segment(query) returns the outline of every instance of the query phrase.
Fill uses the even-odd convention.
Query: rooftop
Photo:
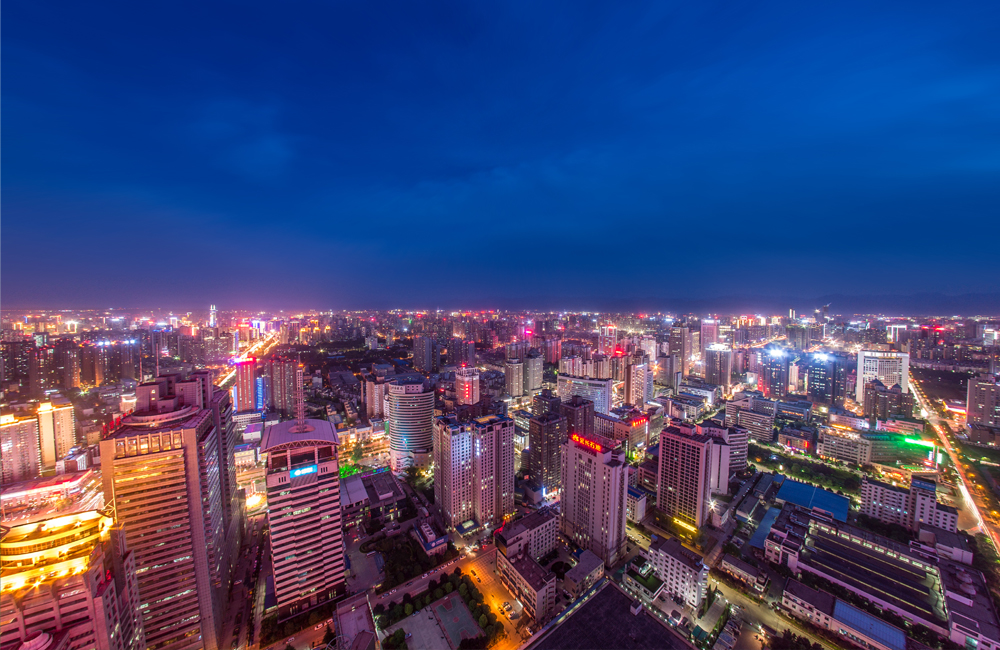
[[[586,549],[581,555],[576,565],[566,573],[566,578],[575,582],[579,582],[598,568],[603,565],[603,561],[596,554]]]
[[[851,628],[857,630],[865,636],[878,642],[891,650],[906,650],[906,636],[902,630],[866,612],[838,599],[834,605],[833,618]]]
[[[573,610],[549,629],[539,634],[525,650],[561,650],[569,647],[578,650],[648,650],[654,648],[661,650],[686,650],[691,647],[666,625],[644,610],[634,616],[629,609],[636,603],[619,587],[609,580],[577,609]]]
[[[828,615],[832,615],[836,598],[832,595],[826,592],[815,589],[804,584],[793,578],[788,578],[785,585],[784,592],[810,605],[817,610]]]
[[[696,570],[700,570],[703,566],[703,557],[694,551],[684,547],[678,538],[672,538],[668,539],[658,538],[650,544],[649,548],[650,552],[661,552],[670,556],[680,561],[690,568]]]
[[[523,517],[512,522],[507,523],[497,534],[502,540],[504,544],[521,534],[545,524],[555,519],[556,515],[548,509],[543,509],[531,513]]]
[[[817,508],[831,513],[837,521],[846,522],[850,503],[848,498],[818,487],[791,479],[785,479],[775,499],[788,502],[807,508]]]
[[[339,439],[333,424],[326,420],[308,419],[304,421],[311,430],[303,432],[296,432],[297,420],[291,420],[272,425],[265,430],[261,445],[261,450],[266,451],[284,445],[299,443],[328,444],[339,445]]]
[[[528,583],[533,590],[538,591],[544,588],[547,583],[555,581],[555,573],[544,568],[533,559],[525,554],[513,559],[508,559],[510,563],[523,580]]]

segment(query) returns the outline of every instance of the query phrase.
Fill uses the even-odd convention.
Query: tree
[[[403,617],[404,613],[404,609],[402,605],[396,605],[392,610],[392,617],[394,620],[398,620]]]
[[[408,616],[412,615],[414,609],[412,604],[408,602],[405,606],[404,611],[406,616]]]
[[[481,628],[485,628],[487,626],[488,622],[487,618],[484,614],[479,617],[479,624]]]
[[[468,586],[464,583],[462,583],[459,587],[459,592],[463,597],[467,595],[468,593]]]
[[[326,626],[326,630],[322,642],[325,645],[329,644],[330,642],[334,640],[335,636],[329,624]]]
[[[454,588],[451,582],[447,583],[446,584],[444,588],[446,594],[451,594]]]
[[[439,599],[443,597],[445,595],[443,590],[439,587],[434,590],[433,594],[435,599]]]
[[[452,574],[455,576],[460,576],[462,575],[462,571],[461,567],[456,567]]]
[[[385,611],[385,607],[383,604],[379,603],[374,606],[373,611],[374,615],[380,615],[384,613]]]

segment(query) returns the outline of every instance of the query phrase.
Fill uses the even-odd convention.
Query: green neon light
[[[934,442],[911,438],[907,438],[903,440],[907,443],[915,445],[933,448],[936,448],[936,444]]]

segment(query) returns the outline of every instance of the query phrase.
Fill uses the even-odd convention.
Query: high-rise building
[[[567,420],[567,435],[577,434],[587,438],[591,437],[595,432],[595,411],[593,402],[578,395],[574,395],[567,401],[562,403],[560,409],[561,413]]]
[[[904,393],[908,393],[908,378],[909,355],[902,352],[875,350],[861,350],[858,354],[858,358],[855,401],[859,404],[863,404],[864,394],[864,385],[876,378],[886,386],[899,385]]]
[[[64,399],[50,401],[39,404],[37,412],[39,441],[41,453],[41,463],[42,469],[54,469],[57,461],[65,457],[69,450],[76,445],[76,427],[74,409],[71,403]]]
[[[520,359],[511,359],[506,362],[505,367],[505,373],[506,391],[511,397],[516,398],[523,396],[525,394],[524,385],[524,365]]]
[[[67,341],[58,343],[56,350],[56,359],[57,371],[59,375],[59,386],[66,389],[73,388],[79,388],[81,381],[81,350],[78,344],[73,341]]]
[[[143,628],[136,574],[136,560],[120,530],[115,528],[111,517],[101,512],[88,511],[68,514],[2,529],[0,541],[0,567],[3,583],[0,587],[0,619],[3,625],[3,647],[45,650],[94,648],[104,650],[144,650],[148,647]]]
[[[386,380],[384,376],[373,374],[364,375],[363,391],[365,391],[363,396],[368,419],[380,419],[384,417],[384,407],[386,392]],[[458,381],[456,381],[456,389],[458,386]]]
[[[680,361],[680,367],[674,370],[680,370],[685,377],[690,373],[690,369],[692,353],[692,347],[691,334],[689,328],[685,326],[676,326],[671,328],[669,339],[669,353],[672,355],[677,355]]]
[[[452,338],[449,350],[449,364],[457,366],[474,366],[476,362],[476,353],[475,342],[470,340],[464,340],[461,338]]]
[[[250,357],[236,362],[235,387],[236,391],[235,408],[238,412],[250,411],[257,409],[257,384],[256,380],[257,370],[257,358]]]
[[[704,435],[708,435],[722,440],[726,443],[729,453],[728,467],[730,472],[741,472],[747,468],[748,446],[750,430],[739,426],[727,426],[715,420],[705,420],[697,426],[697,433]]]
[[[456,370],[455,384],[456,402],[460,405],[466,405],[477,404],[480,400],[480,377],[478,369],[473,366],[466,366]]]
[[[531,394],[541,388],[543,376],[543,366],[544,360],[541,354],[536,351],[531,351],[524,359],[524,378],[523,389],[525,394]]]
[[[846,359],[842,356],[825,353],[815,353],[812,357],[806,371],[806,393],[812,401],[843,408],[846,389]]]
[[[714,343],[707,346],[703,354],[704,359],[705,377],[706,383],[723,387],[724,393],[728,393],[732,383],[732,375],[733,353],[729,347],[718,343]]]
[[[534,396],[532,400],[531,413],[537,416],[552,413],[558,415],[562,415],[562,403],[558,396],[546,388]]]
[[[762,360],[761,387],[765,397],[776,399],[782,398],[788,394],[789,376],[789,361],[788,354],[785,350],[778,348],[771,348]]]
[[[437,417],[434,426],[434,473],[435,503],[440,507],[447,528],[451,530],[468,521],[490,528],[499,526],[514,514],[514,421],[496,416],[486,416],[467,423],[458,423],[454,417]]]
[[[675,523],[683,527],[697,529],[705,523],[708,513],[710,494],[709,470],[712,441],[711,436],[682,431],[676,425],[664,428],[660,436],[659,473],[657,508],[672,517]]]
[[[437,344],[435,340],[428,336],[422,335],[414,336],[413,351],[413,357],[414,369],[419,372],[428,373],[434,372],[438,366],[436,362],[439,353]]]
[[[969,379],[967,390],[967,411],[966,420],[968,424],[981,424],[992,427],[1000,427],[1000,385],[997,384],[996,377],[988,374],[983,374]]]
[[[785,327],[786,338],[789,344],[793,349],[803,351],[809,349],[810,339],[810,331],[807,326],[799,324],[790,324]]]
[[[561,453],[563,485],[560,510],[560,532],[584,550],[589,550],[603,560],[606,566],[614,566],[624,555],[626,544],[626,525],[628,481],[625,451],[606,438],[595,436],[588,438],[575,434],[563,443]]]
[[[289,417],[295,413],[295,379],[299,364],[296,360],[284,358],[275,358],[268,361],[269,392],[268,396],[269,400],[268,407],[282,416]]]
[[[914,398],[912,394],[904,393],[898,385],[888,388],[877,379],[866,384],[864,391],[863,412],[866,417],[882,420],[886,420],[893,416],[912,417],[914,405]]]
[[[561,415],[550,412],[542,415],[532,416],[529,420],[529,469],[532,479],[549,492],[553,492],[561,488],[561,463],[560,459],[561,445],[565,442],[567,435],[566,430],[567,424],[566,419]]]
[[[267,453],[267,497],[275,593],[279,615],[283,619],[334,599],[346,591],[344,547],[341,519],[338,448],[339,440],[333,425],[326,420],[306,419],[300,405],[296,419],[273,425],[266,429],[261,442],[261,451]]]
[[[12,414],[0,415],[0,467],[2,467],[2,483],[5,485],[37,478],[41,471],[41,454],[38,421],[37,417],[19,418]]]
[[[387,385],[385,412],[386,422],[386,434],[389,440],[390,450],[390,464],[393,471],[398,472],[410,466],[425,468],[429,466],[432,459],[433,438],[434,392],[425,388],[422,381],[410,379],[391,379]]]
[[[105,501],[114,504],[118,523],[122,526],[134,552],[141,609],[148,647],[160,650],[217,649],[232,570],[233,551],[239,540],[230,538],[226,523],[234,518],[233,512],[224,512],[230,505],[227,468],[233,467],[232,457],[226,458],[226,440],[231,434],[219,425],[231,409],[226,391],[213,391],[208,371],[183,382],[170,375],[138,386],[136,411],[124,419],[120,428],[111,432],[100,442]],[[205,394],[211,395],[214,403],[205,404]],[[217,417],[212,408],[224,409]]]
[[[595,412],[609,414],[612,406],[613,384],[613,379],[596,379],[560,374],[557,379],[557,392],[561,400],[565,402],[574,396],[579,396],[593,402]]]
[[[643,408],[649,396],[647,394],[647,378],[648,364],[644,363],[636,363],[626,366],[625,370],[624,385],[624,396],[623,400],[625,404]]]
[[[718,343],[719,335],[719,321],[711,319],[702,319],[700,326],[700,351],[703,358],[706,349]]]

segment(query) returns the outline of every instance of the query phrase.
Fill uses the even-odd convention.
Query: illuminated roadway
[[[265,356],[277,342],[278,334],[276,331],[269,336],[260,340],[248,348],[245,352],[232,358],[231,361],[235,362],[240,359],[255,355],[260,356]],[[235,376],[236,370],[234,367],[218,381],[217,385],[224,388],[228,382],[232,381]]]
[[[978,528],[986,534],[995,548],[999,548],[998,543],[998,533],[993,525],[983,518],[973,491],[969,489],[964,467],[958,454],[952,446],[945,432],[940,425],[941,418],[937,416],[936,412],[924,394],[919,384],[910,374],[910,384],[920,407],[931,423],[943,447],[950,457],[960,481],[960,487],[964,500],[975,516]]]

